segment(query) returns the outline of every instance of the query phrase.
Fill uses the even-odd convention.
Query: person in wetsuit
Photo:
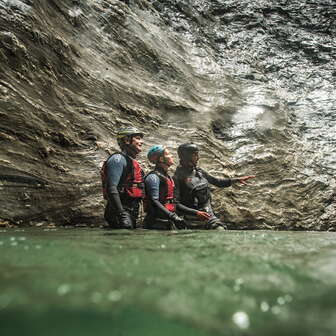
[[[161,145],[157,145],[150,148],[147,157],[151,163],[155,164],[155,168],[145,178],[145,183],[146,197],[144,203],[144,207],[146,214],[144,222],[144,228],[148,229],[167,230],[176,228],[180,229],[185,227],[184,220],[175,213],[176,208],[174,194],[174,180],[168,175],[168,170],[173,164],[173,158],[168,149]]]
[[[101,174],[104,197],[107,201],[105,209],[104,217],[110,228],[117,229],[135,229],[139,211],[139,206],[144,194],[144,174],[139,164],[135,159],[142,149],[143,139],[143,133],[134,127],[128,127],[119,130],[117,134],[117,140],[121,151],[113,154],[105,161],[101,170]]]
[[[236,178],[217,178],[210,175],[203,169],[197,166],[199,158],[199,150],[196,144],[189,143],[178,146],[178,155],[180,160],[180,164],[177,168],[174,174],[175,192],[178,213],[182,212],[186,214],[185,218],[188,228],[216,229],[225,229],[226,227],[214,214],[211,204],[211,197],[209,183],[218,187],[228,187],[235,183],[239,183],[246,184],[246,181],[256,176],[247,176]]]

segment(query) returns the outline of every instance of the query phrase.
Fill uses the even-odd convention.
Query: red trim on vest
[[[165,177],[165,180],[167,188],[167,192],[164,194],[163,195],[163,191],[160,190],[160,194],[159,199],[161,203],[165,206],[165,208],[172,212],[175,212],[176,208],[174,200],[174,186],[175,188],[174,180],[170,177]]]
[[[136,160],[132,159],[131,158],[132,166],[132,172],[127,175],[126,174],[125,182],[122,186],[123,188],[131,198],[143,198],[144,196],[144,174],[139,164]]]
[[[120,193],[127,193],[129,197],[134,198],[144,198],[144,173],[139,164],[136,160],[126,157],[127,166],[130,162],[132,166],[130,168],[126,167],[126,169],[130,171],[124,178],[125,182],[121,184],[119,184],[118,188]],[[104,199],[108,199],[106,183],[107,174],[106,173],[106,168],[107,162],[111,156],[103,163],[100,173],[102,184],[102,188]],[[122,154],[121,152],[117,154]]]
[[[155,173],[160,179],[160,182],[163,181],[166,183],[167,188],[160,188],[159,193],[159,202],[168,210],[172,212],[176,212],[176,207],[174,195],[174,191],[175,185],[174,181],[171,177],[167,177],[163,175],[160,173],[154,171],[151,173]],[[149,207],[149,199],[147,194],[144,201],[144,211],[148,213]],[[167,191],[165,194],[165,189],[167,189]]]

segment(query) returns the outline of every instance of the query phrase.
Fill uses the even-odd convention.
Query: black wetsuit
[[[174,174],[175,188],[175,194],[177,205],[177,209],[178,213],[184,213],[188,222],[191,227],[198,227],[208,229],[216,228],[219,225],[223,225],[220,221],[214,214],[211,204],[211,197],[209,183],[218,187],[230,187],[235,179],[220,179],[212,176],[202,169],[198,167],[192,167],[178,166]],[[200,222],[195,214],[199,211],[204,211],[211,215],[211,218],[207,221]]]

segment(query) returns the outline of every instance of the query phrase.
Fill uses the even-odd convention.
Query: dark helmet
[[[179,146],[177,151],[180,161],[190,161],[192,157],[193,154],[199,152],[199,149],[197,145],[193,143],[187,143]]]
[[[127,127],[125,127],[118,130],[116,137],[117,137],[117,141],[120,146],[124,144],[123,139],[125,139],[127,137],[137,136],[138,135],[142,137],[145,136],[143,135],[145,134],[135,127],[131,126]]]
[[[129,136],[133,136],[140,135],[142,137],[144,136],[143,132],[142,132],[138,129],[136,127],[130,126],[129,127],[125,127],[118,130],[117,135],[117,139],[123,138]]]
[[[165,147],[161,145],[153,145],[149,150],[147,154],[147,157],[150,162],[156,164],[161,156],[162,156],[165,150]]]

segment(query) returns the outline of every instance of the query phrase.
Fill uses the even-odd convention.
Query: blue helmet
[[[164,153],[165,147],[161,145],[153,145],[149,150],[147,154],[147,157],[150,162],[156,164],[158,160],[163,154]]]

